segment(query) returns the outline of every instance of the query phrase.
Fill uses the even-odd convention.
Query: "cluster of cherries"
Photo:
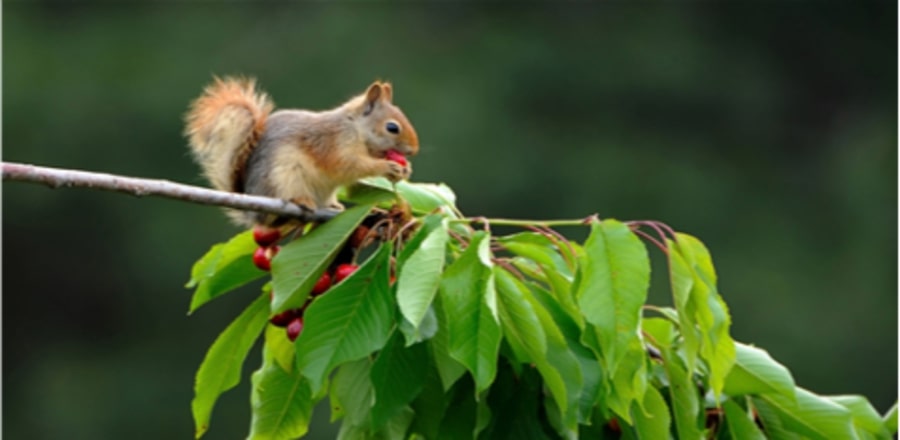
[[[331,274],[327,270],[316,282],[306,303],[301,308],[288,310],[274,316],[270,319],[270,323],[276,326],[286,328],[287,337],[294,342],[303,329],[303,313],[314,298],[325,293],[333,284],[339,283],[357,270],[358,266],[354,264],[344,263],[336,266]],[[254,239],[259,246],[253,256],[253,262],[260,269],[268,272],[271,268],[271,258],[278,253],[280,247],[276,244],[281,237],[280,229],[257,227],[254,231]]]

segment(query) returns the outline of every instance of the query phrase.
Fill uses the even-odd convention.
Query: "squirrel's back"
[[[185,132],[195,158],[201,165],[207,178],[216,189],[243,193],[245,164],[265,129],[268,117],[275,105],[266,94],[256,90],[254,79],[227,78],[223,79],[215,78],[214,82],[205,88],[203,94],[192,103],[186,118],[187,123]]]

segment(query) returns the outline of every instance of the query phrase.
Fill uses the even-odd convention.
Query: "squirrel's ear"
[[[382,88],[383,92],[384,100],[388,102],[392,102],[392,87],[391,83],[390,83],[384,82],[386,83],[382,83]]]
[[[381,97],[383,93],[383,87],[381,83],[376,82],[370,85],[365,94],[364,108],[363,113],[364,116],[370,114]]]

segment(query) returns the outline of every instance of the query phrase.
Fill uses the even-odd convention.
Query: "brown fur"
[[[194,154],[213,186],[219,189],[276,197],[302,204],[313,209],[321,208],[342,209],[335,196],[337,187],[353,183],[361,178],[380,175],[396,180],[408,177],[410,169],[384,158],[388,149],[395,149],[410,156],[418,153],[418,140],[416,132],[402,111],[392,103],[393,91],[391,84],[376,81],[362,94],[331,110],[319,112],[303,110],[282,110],[272,113],[273,104],[265,93],[256,91],[254,79],[216,79],[193,104],[186,118],[187,126],[185,131]],[[239,214],[232,217],[242,224],[261,223],[272,224],[278,221],[271,216]],[[401,131],[395,134],[387,131],[386,124],[390,121],[396,123]]]

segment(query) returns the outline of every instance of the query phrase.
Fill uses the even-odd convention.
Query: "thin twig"
[[[220,191],[157,179],[147,179],[100,173],[45,167],[18,163],[2,162],[2,176],[4,181],[20,181],[44,184],[52,188],[67,187],[81,187],[121,192],[138,196],[158,196],[201,204],[268,213],[296,218],[306,222],[322,222],[333,218],[337,213],[331,210],[312,210],[284,200],[266,197]]]

